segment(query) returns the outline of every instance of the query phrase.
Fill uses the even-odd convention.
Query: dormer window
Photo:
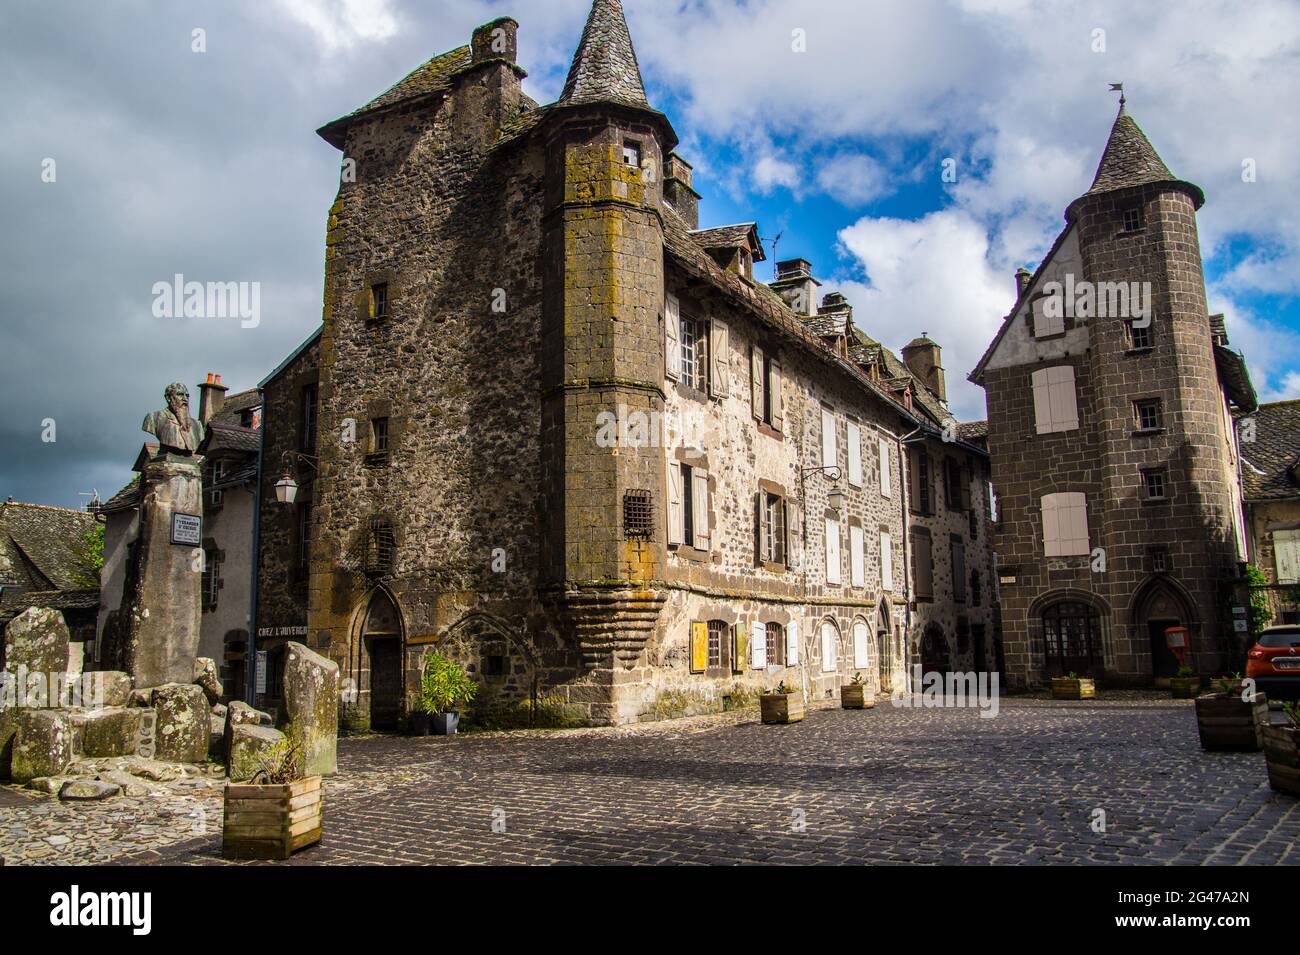
[[[636,168],[641,168],[641,147],[639,143],[631,141],[625,141],[622,148],[623,163]]]

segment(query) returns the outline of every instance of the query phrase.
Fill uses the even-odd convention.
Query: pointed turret
[[[636,56],[620,0],[595,0],[574,58],[559,103],[571,105],[600,102],[614,102],[644,108],[649,108]]]
[[[1139,186],[1159,183],[1182,189],[1190,195],[1197,210],[1204,204],[1204,194],[1198,186],[1179,179],[1169,170],[1137,123],[1127,112],[1122,102],[1098,166],[1092,185],[1082,198]]]

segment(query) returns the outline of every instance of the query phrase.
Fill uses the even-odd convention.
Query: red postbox
[[[1177,661],[1180,667],[1186,666],[1186,656],[1189,644],[1189,632],[1186,627],[1178,626],[1165,628],[1166,645]]]

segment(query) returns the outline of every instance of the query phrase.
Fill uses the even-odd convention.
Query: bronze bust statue
[[[141,429],[158,437],[160,455],[169,452],[184,455],[193,455],[203,441],[205,430],[203,424],[189,415],[189,395],[186,386],[180,382],[175,382],[167,387],[164,393],[168,408],[147,414]]]

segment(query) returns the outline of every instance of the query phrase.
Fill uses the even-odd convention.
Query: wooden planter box
[[[321,776],[314,776],[293,783],[272,785],[233,784],[226,786],[223,832],[223,857],[229,859],[286,859],[294,852],[319,842],[321,837],[322,805]]]
[[[1201,746],[1207,750],[1234,750],[1257,751],[1263,747],[1262,726],[1268,722],[1268,703],[1261,693],[1252,704],[1244,701],[1238,692],[1227,695],[1206,695],[1197,698],[1195,705]]]
[[[1269,783],[1274,790],[1296,796],[1300,796],[1300,727],[1263,725],[1261,731],[1264,751],[1267,763]]]
[[[805,714],[805,707],[800,693],[790,693],[788,694],[765,694],[760,696],[761,722],[767,724],[787,724],[804,720]]]
[[[874,696],[868,696],[868,687],[864,684],[850,684],[840,686],[841,707],[845,709],[860,709],[873,708],[875,704]]]
[[[1199,676],[1190,677],[1174,677],[1170,679],[1171,696],[1176,699],[1195,699],[1200,692],[1201,680]]]
[[[1095,680],[1088,678],[1081,678],[1073,679],[1066,677],[1052,678],[1051,685],[1052,698],[1062,700],[1076,700],[1093,699],[1096,695]]]

